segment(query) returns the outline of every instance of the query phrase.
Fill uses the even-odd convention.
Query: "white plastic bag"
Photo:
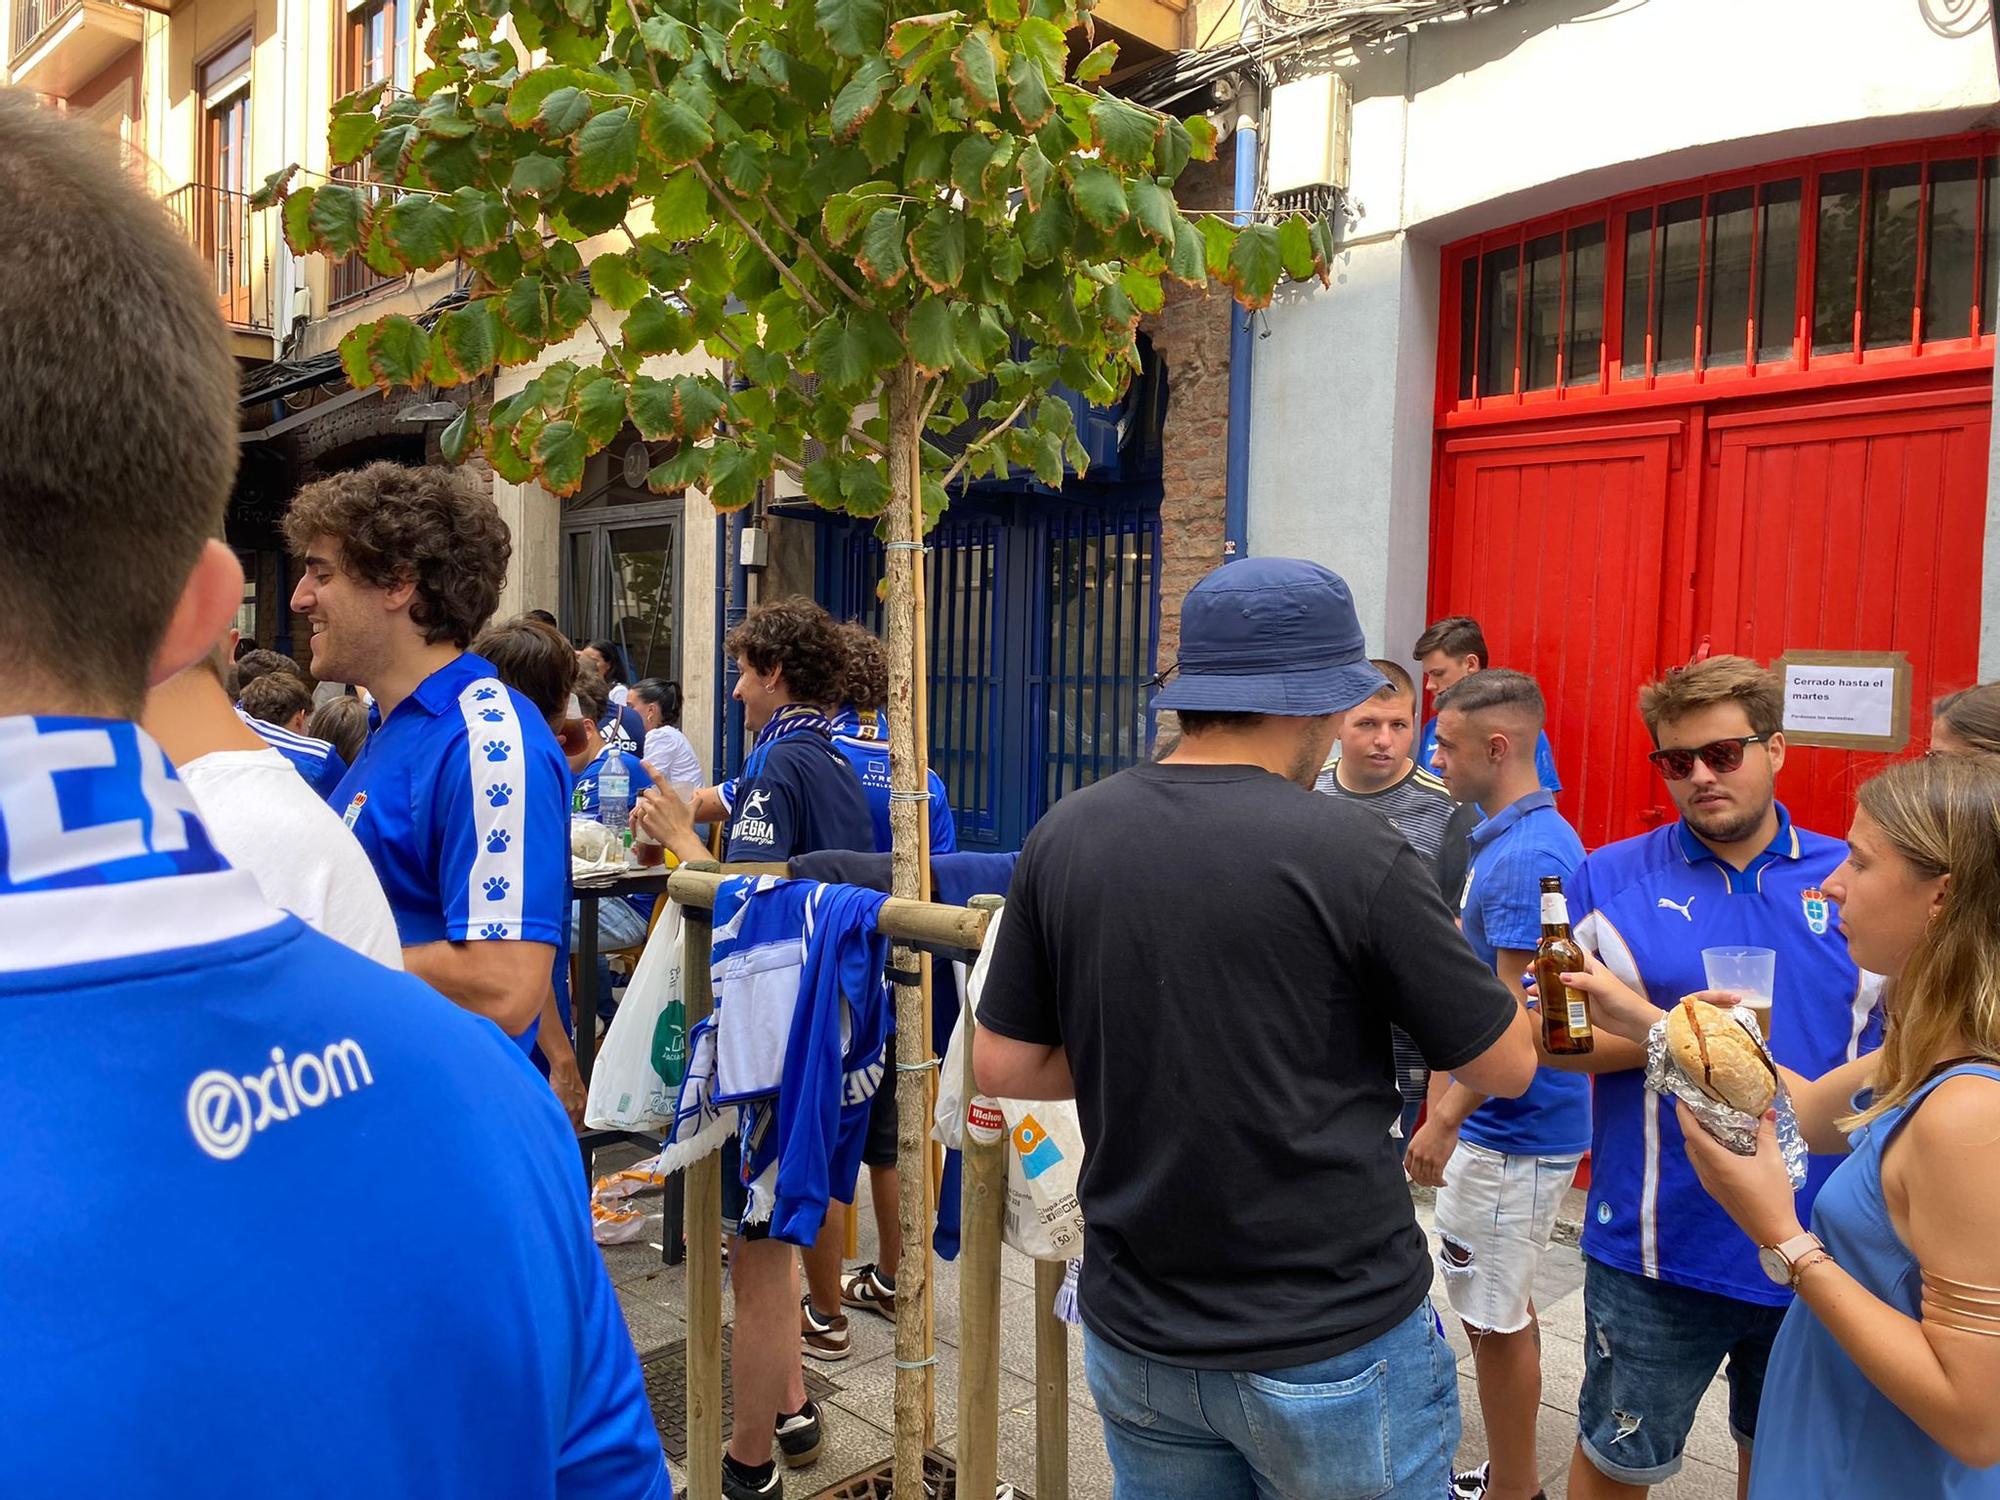
[[[672,1121],[678,1089],[686,1064],[686,1027],[682,972],[683,951],[681,907],[671,901],[650,935],[594,1063],[585,1113],[586,1126],[597,1129],[664,1132]]]
[[[1008,1191],[1003,1227],[1003,1242],[1034,1259],[1065,1261],[1083,1254],[1083,1215],[1077,1195],[1077,1179],[1084,1151],[1075,1101],[996,1100],[975,1092],[965,1077],[966,1047],[1005,909],[994,914],[979,959],[961,987],[966,1007],[949,1043],[941,1074],[933,1134],[949,1148],[962,1149],[966,1135],[985,1145],[1008,1136]]]

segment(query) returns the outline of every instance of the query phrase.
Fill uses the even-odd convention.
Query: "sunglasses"
[[[1655,750],[1647,756],[1668,782],[1684,781],[1692,774],[1697,758],[1719,776],[1741,768],[1748,745],[1766,743],[1768,737],[1763,734],[1720,739],[1696,748],[1672,748]]]

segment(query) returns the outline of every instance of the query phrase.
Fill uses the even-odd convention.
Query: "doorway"
[[[609,639],[623,650],[635,682],[651,677],[680,680],[679,574],[682,539],[681,501],[662,502],[653,496],[612,489],[566,514],[563,522],[560,616],[564,630],[575,639]]]

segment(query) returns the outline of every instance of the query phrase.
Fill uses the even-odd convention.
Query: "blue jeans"
[[[1447,1495],[1460,1426],[1455,1360],[1427,1301],[1393,1330],[1345,1354],[1313,1364],[1266,1372],[1199,1370],[1161,1363],[1127,1353],[1085,1329],[1087,1380],[1104,1424],[1116,1500],[1438,1500]]]

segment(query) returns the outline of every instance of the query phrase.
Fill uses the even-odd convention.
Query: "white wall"
[[[1853,145],[1950,133],[2000,122],[2000,93],[1991,34],[1984,22],[1958,38],[1932,30],[1916,0],[1520,0],[1473,20],[1436,23],[1338,65],[1354,91],[1350,207],[1331,287],[1287,287],[1259,323],[1253,370],[1249,523],[1252,552],[1313,557],[1342,572],[1353,586],[1372,650],[1401,660],[1424,623],[1441,247],[1464,236],[1637,187]],[[2000,509],[1989,532],[1984,673],[2000,676]]]

